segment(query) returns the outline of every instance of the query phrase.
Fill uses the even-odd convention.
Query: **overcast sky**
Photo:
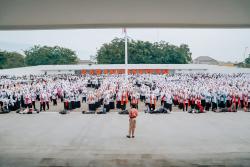
[[[127,29],[129,37],[134,39],[154,42],[163,40],[175,45],[179,45],[183,43],[189,45],[192,53],[192,58],[195,58],[199,56],[209,56],[220,61],[242,61],[245,48],[248,47],[247,52],[250,53],[250,29],[157,29],[144,29],[139,28],[135,29]],[[0,31],[0,49],[4,50],[21,52],[24,50],[29,48],[34,45],[45,45],[52,46],[57,45],[69,48],[76,51],[80,59],[89,59],[90,55],[95,55],[98,48],[100,48],[103,43],[109,42],[116,37],[123,37],[122,29],[75,29],[71,30],[36,30],[14,31]]]

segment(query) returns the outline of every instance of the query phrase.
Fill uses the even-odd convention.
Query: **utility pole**
[[[243,59],[244,62],[246,58],[246,52],[247,54],[248,47],[245,47],[244,54],[243,53],[243,57],[244,61]]]

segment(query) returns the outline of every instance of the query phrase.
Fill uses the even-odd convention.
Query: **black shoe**
[[[132,136],[132,138],[135,138],[135,136]]]
[[[128,135],[125,137],[130,138],[132,138]]]

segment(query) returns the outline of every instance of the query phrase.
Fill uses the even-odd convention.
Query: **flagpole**
[[[125,70],[126,80],[128,77],[128,66],[127,68],[128,62],[128,56],[127,43],[128,42],[127,39],[127,32],[126,28],[124,28],[125,36]]]

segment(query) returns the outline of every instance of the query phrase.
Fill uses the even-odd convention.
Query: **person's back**
[[[138,115],[138,110],[135,108],[131,108],[129,112],[129,135],[127,135],[128,138],[131,138],[131,134],[133,139],[134,138],[134,134],[136,126],[136,118]]]
[[[136,118],[138,115],[138,110],[135,108],[131,108],[130,113],[129,111],[129,115],[130,119]]]

